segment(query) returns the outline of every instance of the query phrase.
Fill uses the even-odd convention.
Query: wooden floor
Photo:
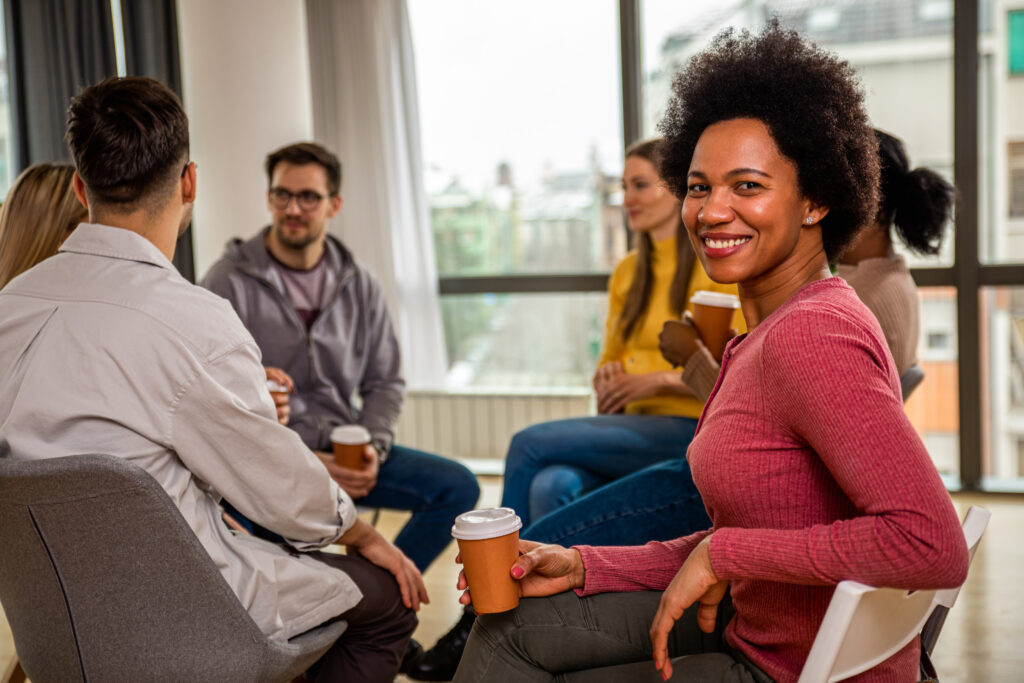
[[[954,501],[961,515],[971,505],[981,505],[992,511],[992,520],[973,563],[969,577],[956,606],[950,614],[938,643],[934,660],[943,683],[1009,683],[1024,680],[1024,498],[955,494]],[[457,574],[454,543],[445,552],[426,573],[425,578],[432,603],[422,609],[416,637],[427,647],[454,624],[461,612],[454,586]],[[0,613],[0,672],[4,671],[14,651],[12,639],[8,625]],[[497,505],[500,493],[500,478],[484,477],[481,506]],[[393,536],[407,518],[400,513],[384,512],[378,526],[386,534]]]

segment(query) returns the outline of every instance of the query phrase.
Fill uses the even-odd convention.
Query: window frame
[[[983,288],[997,286],[1024,286],[1024,264],[983,264],[979,258],[980,200],[979,154],[979,28],[980,0],[953,0],[954,120],[954,158],[953,179],[958,191],[954,240],[954,262],[951,266],[914,268],[910,271],[918,287],[956,287],[956,299],[960,430],[959,435],[959,482],[952,482],[952,488],[966,491],[997,490],[998,482],[984,481],[982,476],[983,422],[981,392],[980,295]],[[439,295],[488,293],[605,291],[608,274],[584,274],[565,273],[532,276],[444,277],[439,279]],[[639,138],[641,122],[641,49],[639,0],[619,0],[620,52],[622,76],[623,140],[630,141]]]

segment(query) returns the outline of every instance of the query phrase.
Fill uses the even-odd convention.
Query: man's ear
[[[183,203],[194,203],[196,197],[197,185],[197,166],[194,161],[190,161],[186,167],[181,179],[182,199]]]
[[[84,187],[84,182],[76,170],[73,175],[72,184],[73,191],[76,197],[83,207],[88,211],[89,207],[87,198]]]
[[[329,198],[330,202],[328,216],[328,218],[332,218],[339,212],[341,207],[342,207],[343,201],[342,195],[340,194],[333,196]]]

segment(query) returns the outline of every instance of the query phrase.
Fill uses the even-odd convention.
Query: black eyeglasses
[[[270,201],[274,207],[279,210],[284,210],[289,206],[293,198],[296,199],[299,209],[303,211],[311,211],[317,208],[322,200],[328,196],[309,190],[305,190],[297,193],[293,193],[288,190],[281,188],[271,188],[269,192]]]

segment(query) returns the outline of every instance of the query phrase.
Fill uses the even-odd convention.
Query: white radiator
[[[593,415],[592,394],[584,389],[555,393],[533,394],[514,393],[461,393],[410,391],[406,397],[398,426],[397,443],[463,461],[477,474],[500,474],[503,470],[504,460],[510,439],[520,429],[536,423],[570,417]]]

